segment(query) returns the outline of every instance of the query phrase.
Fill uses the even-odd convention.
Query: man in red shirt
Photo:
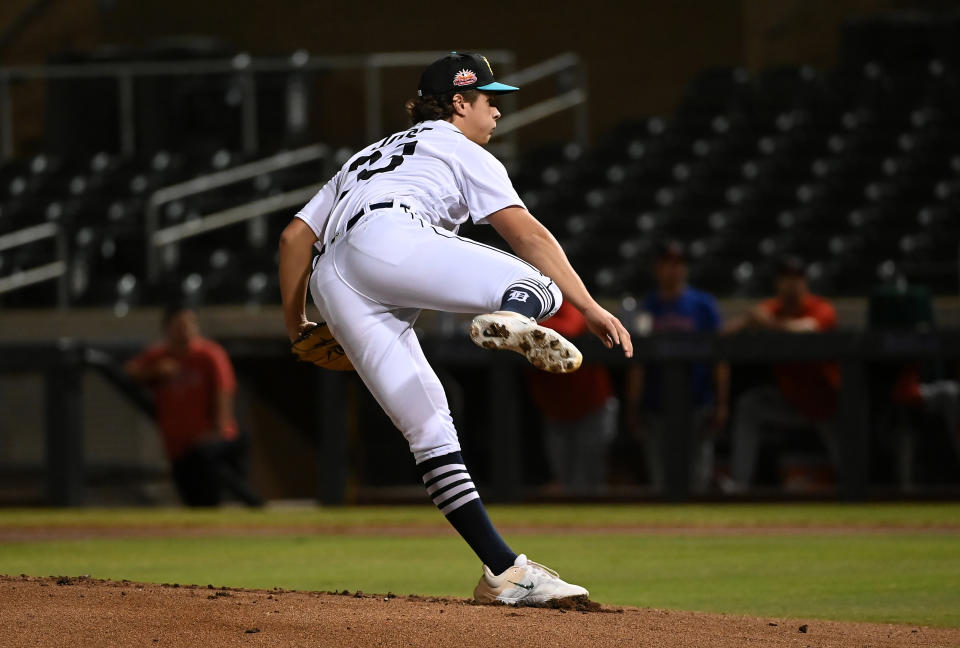
[[[772,367],[776,385],[764,385],[748,390],[738,399],[732,432],[733,457],[732,466],[733,491],[745,488],[753,478],[761,432],[770,427],[789,428],[813,428],[819,432],[832,458],[836,460],[836,447],[831,422],[836,411],[840,382],[839,367],[831,362],[778,364]],[[802,260],[788,255],[779,262],[776,280],[776,297],[763,301],[743,316],[731,322],[725,331],[731,334],[748,328],[772,330],[798,334],[819,332],[836,328],[836,311],[829,301],[810,293]]]
[[[541,371],[528,373],[531,395],[543,418],[544,440],[550,467],[556,485],[571,493],[589,493],[601,491],[606,486],[607,450],[616,433],[619,403],[615,396],[610,375],[605,366],[585,364],[578,371],[567,374],[553,374]],[[587,332],[586,320],[576,308],[564,302],[555,315],[539,324],[553,329],[569,340]]]
[[[224,349],[216,343],[201,336],[195,312],[181,305],[172,305],[165,310],[162,321],[164,338],[127,362],[125,369],[130,377],[149,388],[154,394],[156,417],[177,489],[184,503],[191,506],[217,506],[220,502],[221,481],[227,460],[235,451],[238,432],[234,411],[235,377],[232,365]]]

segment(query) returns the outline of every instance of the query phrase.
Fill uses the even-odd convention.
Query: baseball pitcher
[[[453,53],[430,64],[422,74],[416,98],[406,104],[413,126],[372,144],[354,155],[296,216],[281,236],[279,270],[286,330],[299,358],[341,370],[353,367],[408,442],[428,495],[482,561],[482,575],[474,593],[478,602],[533,603],[587,594],[587,589],[561,581],[557,573],[514,552],[494,529],[464,462],[444,391],[421,349],[413,327],[422,309],[475,314],[469,335],[480,347],[518,351],[539,369],[563,374],[578,369],[582,354],[565,338],[536,322],[552,315],[565,299],[583,313],[590,330],[609,348],[619,344],[628,358],[632,355],[631,337],[619,321],[592,298],[554,237],[526,210],[501,163],[485,149],[501,115],[496,103],[500,95],[519,89],[496,81],[488,59],[476,53]],[[461,224],[491,224],[517,256],[457,235]],[[307,322],[304,305],[308,288],[324,323]]]

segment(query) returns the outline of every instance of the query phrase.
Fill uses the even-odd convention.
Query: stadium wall
[[[60,51],[89,49],[96,43],[136,48],[169,35],[200,34],[215,36],[257,55],[282,55],[300,48],[319,54],[345,54],[454,48],[501,48],[515,50],[520,68],[568,50],[579,52],[587,63],[590,75],[592,132],[599,133],[628,117],[667,113],[675,106],[686,83],[701,69],[712,66],[743,65],[756,69],[775,64],[803,62],[826,68],[835,62],[841,23],[848,18],[908,5],[894,0],[838,0],[828,3],[809,3],[792,0],[693,0],[681,3],[596,1],[587,6],[569,0],[525,2],[520,12],[516,3],[499,0],[479,6],[465,7],[429,0],[414,5],[290,0],[279,5],[248,0],[213,0],[201,4],[182,0],[117,0],[107,3],[90,0],[52,1],[44,14],[15,34],[0,55],[1,64],[41,63]],[[322,125],[320,137],[334,144],[359,145],[363,135],[362,111],[344,109],[362,101],[364,77],[355,73],[329,73],[320,79],[313,101],[313,121]],[[393,117],[385,126],[399,129],[406,119],[400,107],[415,81],[415,72],[404,70],[385,76],[384,113]],[[530,128],[523,137],[540,142],[569,131],[569,115],[559,115]],[[18,91],[29,95],[20,110],[25,118],[43,113],[29,108],[42,100],[42,91],[29,85]],[[10,20],[17,15],[14,2],[0,18]],[[947,3],[928,1],[908,4],[938,8]]]

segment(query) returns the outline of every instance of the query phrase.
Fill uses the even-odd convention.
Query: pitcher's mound
[[[582,597],[543,607],[480,606],[463,599],[365,594],[360,592],[301,592],[282,590],[252,590],[176,584],[155,585],[68,577],[0,577],[0,646],[88,647],[133,646],[191,647],[202,646],[245,646],[420,647],[455,646],[464,648],[506,646],[525,648],[641,646],[708,646],[720,648],[749,645],[766,646],[927,646],[960,644],[960,630],[905,626],[727,616],[651,609],[605,607]]]

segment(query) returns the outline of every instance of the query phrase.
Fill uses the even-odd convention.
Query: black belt
[[[342,234],[346,234],[359,220],[363,216],[368,213],[376,210],[394,207],[394,201],[385,201],[387,202],[373,203],[368,205],[366,209],[363,209],[354,216],[350,218]],[[324,243],[321,247],[317,257],[322,256],[326,250],[328,244]],[[409,211],[410,207],[404,204],[397,205],[403,209]],[[340,235],[335,235],[331,241],[332,244]]]

